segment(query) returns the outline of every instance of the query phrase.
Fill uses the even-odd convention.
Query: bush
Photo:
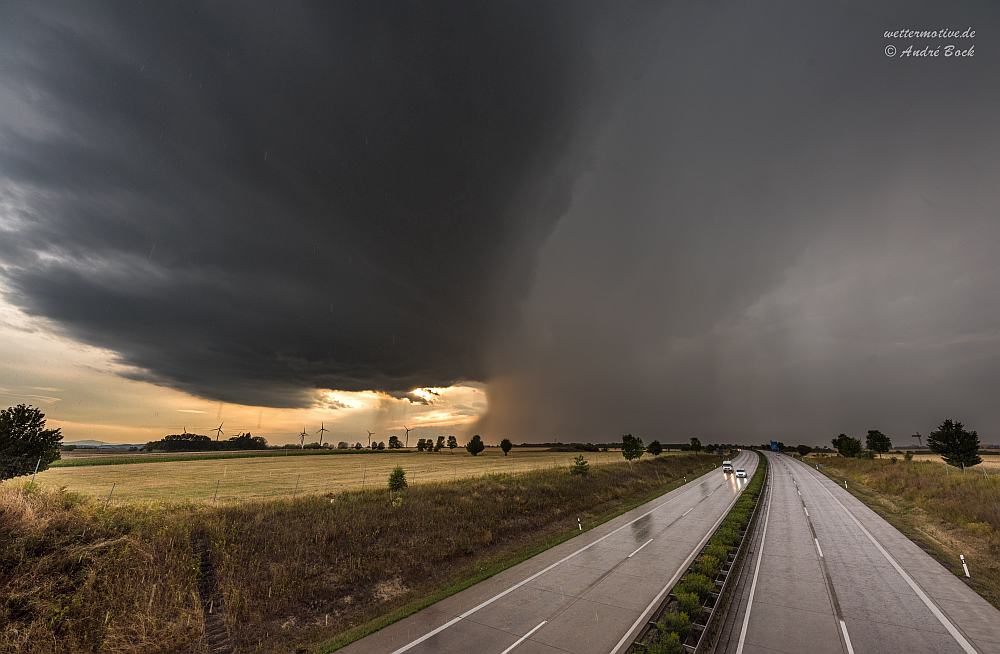
[[[726,561],[731,548],[716,544],[711,544],[704,550],[703,554],[713,556],[721,561]]]
[[[676,634],[682,644],[691,634],[694,626],[685,612],[667,614],[662,622],[657,625],[663,635],[671,633]]]
[[[574,463],[570,468],[570,473],[576,475],[584,475],[588,474],[590,468],[589,464],[583,455],[579,455],[574,458]]]
[[[680,591],[674,593],[678,603],[679,611],[687,614],[692,621],[699,619],[702,615],[703,611],[701,603],[697,595],[689,592]]]
[[[913,458],[913,453],[909,451],[908,451],[904,453],[904,461],[908,463],[912,462]]]
[[[407,484],[405,476],[405,472],[401,466],[396,466],[392,471],[388,479],[388,487],[390,491],[398,491],[407,487]]]
[[[721,567],[720,560],[713,556],[702,555],[698,559],[696,565],[694,566],[695,570],[709,578],[713,578],[719,574]]]
[[[682,591],[696,594],[701,602],[707,600],[715,589],[715,585],[706,575],[699,573],[688,573],[681,581],[677,588]]]
[[[669,633],[658,638],[656,642],[643,649],[647,654],[681,654],[685,651],[681,640],[676,633]]]

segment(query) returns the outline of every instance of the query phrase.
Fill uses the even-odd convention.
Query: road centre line
[[[808,518],[809,516],[809,514],[807,509],[803,504],[803,508],[805,512],[805,514]]]
[[[820,486],[844,511],[901,576],[939,621],[948,631],[967,654],[976,654],[977,651],[920,587],[888,552],[860,522],[847,507],[836,498],[828,488],[817,479]],[[812,468],[809,469],[812,474]]]
[[[757,583],[764,546],[769,518],[771,489],[769,484],[768,489],[768,502],[762,534],[760,542],[758,546],[758,555],[755,567],[754,574],[746,609],[737,649],[736,654],[742,654],[745,642],[753,600]]]
[[[629,554],[627,558],[631,558],[642,549],[651,542],[652,542],[652,538],[638,548],[633,552]]]
[[[667,500],[645,513],[572,553],[487,600],[429,632],[392,652],[392,654],[401,654],[452,626],[463,619],[468,617],[558,566],[606,539],[621,531],[663,507],[674,502],[682,496],[695,491],[696,485],[690,485],[688,490],[674,498]]]
[[[814,537],[814,541],[816,545],[820,557],[824,557],[819,543],[817,538]]]
[[[682,513],[682,517],[686,516],[686,515],[692,511],[694,507],[691,508],[687,510],[683,515]]]
[[[525,640],[530,637],[533,633],[543,626],[548,621],[543,621],[531,630],[526,634],[519,639],[513,644],[502,652],[501,654],[508,654],[515,648]]]
[[[845,622],[841,618],[840,624],[845,640],[846,646],[849,654],[854,654],[854,652],[849,636]]]

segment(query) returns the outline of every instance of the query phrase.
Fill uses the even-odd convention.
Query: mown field
[[[573,453],[515,448],[506,458],[501,451],[491,449],[475,457],[464,451],[429,453],[411,452],[362,452],[350,454],[303,456],[274,456],[236,459],[164,461],[108,466],[104,465],[52,468],[38,475],[36,481],[43,485],[87,494],[97,498],[107,498],[114,484],[112,503],[143,501],[212,501],[218,484],[217,502],[230,502],[386,486],[389,473],[397,464],[404,468],[409,484],[461,479],[495,473],[514,473],[569,466],[578,452]],[[583,453],[592,466],[624,461],[620,451]],[[661,457],[678,455],[665,453]]]
[[[578,517],[585,530],[663,493],[718,466],[718,458],[710,455],[672,455],[630,464],[621,461],[595,467],[586,475],[571,475],[566,467],[545,467],[541,454],[534,457],[537,468],[514,474],[505,473],[517,459],[467,457],[403,454],[355,458],[387,465],[411,460],[418,470],[440,459],[465,460],[467,476],[458,480],[420,483],[390,495],[383,479],[377,487],[278,498],[220,502],[121,502],[104,509],[102,501],[89,495],[22,481],[0,483],[0,651],[21,653],[92,652],[119,654],[146,652],[203,652],[209,601],[239,652],[327,652],[468,586],[578,533]],[[203,543],[217,586],[213,595],[199,595],[199,543]],[[139,465],[94,467],[94,472],[134,471]],[[487,476],[478,473],[486,461],[493,467]],[[318,457],[324,462],[348,457]],[[448,476],[442,462],[436,472]]]
[[[822,471],[840,484],[847,479],[849,491],[955,574],[964,578],[959,555],[965,555],[972,577],[966,582],[994,606],[1000,609],[1000,472],[996,463],[984,458],[984,463],[964,471],[944,465],[938,457],[923,456],[911,463],[904,462],[900,456],[894,464],[891,459],[869,460],[822,457],[805,457],[811,464],[822,463]]]

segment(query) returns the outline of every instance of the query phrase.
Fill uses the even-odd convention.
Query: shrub
[[[405,476],[405,472],[401,466],[396,466],[390,474],[388,481],[388,487],[390,491],[398,491],[407,487],[407,484]]]
[[[586,475],[589,471],[590,467],[589,464],[583,455],[579,455],[574,458],[574,463],[570,468],[570,473],[576,475]]]
[[[713,578],[718,575],[721,568],[721,563],[716,557],[703,555],[699,557],[695,566],[695,570],[709,578]]]
[[[672,613],[665,615],[663,621],[657,625],[663,635],[671,633],[678,635],[679,641],[683,643],[691,634],[693,630],[693,626],[688,616],[684,611],[679,613]]]
[[[645,654],[681,654],[685,651],[681,640],[676,633],[669,633],[659,637],[654,643],[644,648]]]
[[[703,602],[708,599],[715,588],[714,584],[706,575],[699,573],[688,573],[677,586],[679,590],[696,594],[701,602]]]
[[[913,458],[913,453],[909,451],[908,451],[904,453],[904,461],[908,463],[912,462]]]
[[[716,544],[711,544],[704,550],[703,554],[713,556],[721,561],[726,561],[731,548]]]
[[[702,606],[698,596],[692,593],[683,591],[673,593],[678,601],[679,611],[687,614],[692,621],[699,619],[703,612]]]

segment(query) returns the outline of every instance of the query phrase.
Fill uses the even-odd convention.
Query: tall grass
[[[100,503],[84,495],[27,484],[15,485],[0,485],[0,651],[33,653],[70,652],[194,652],[202,636],[201,610],[194,594],[196,579],[188,537],[191,509],[135,506],[103,511]]]
[[[104,510],[100,502],[73,493],[25,484],[0,486],[0,626],[0,652],[198,652],[205,625],[196,595],[198,562],[190,544],[194,534],[206,535],[229,630],[240,651],[289,651],[302,644],[325,642],[359,625],[476,578],[568,534],[580,516],[585,527],[664,490],[681,476],[712,464],[714,457],[688,455],[594,467],[587,476],[572,475],[564,468],[417,485],[395,494],[379,489],[212,506],[203,504],[131,504]]]
[[[843,476],[853,477],[881,493],[905,500],[943,520],[988,535],[1000,535],[1000,477],[996,474],[985,476],[979,468],[968,468],[965,473],[953,467],[946,469],[944,464],[894,462],[887,460],[831,459],[822,459],[825,468],[836,470]]]

